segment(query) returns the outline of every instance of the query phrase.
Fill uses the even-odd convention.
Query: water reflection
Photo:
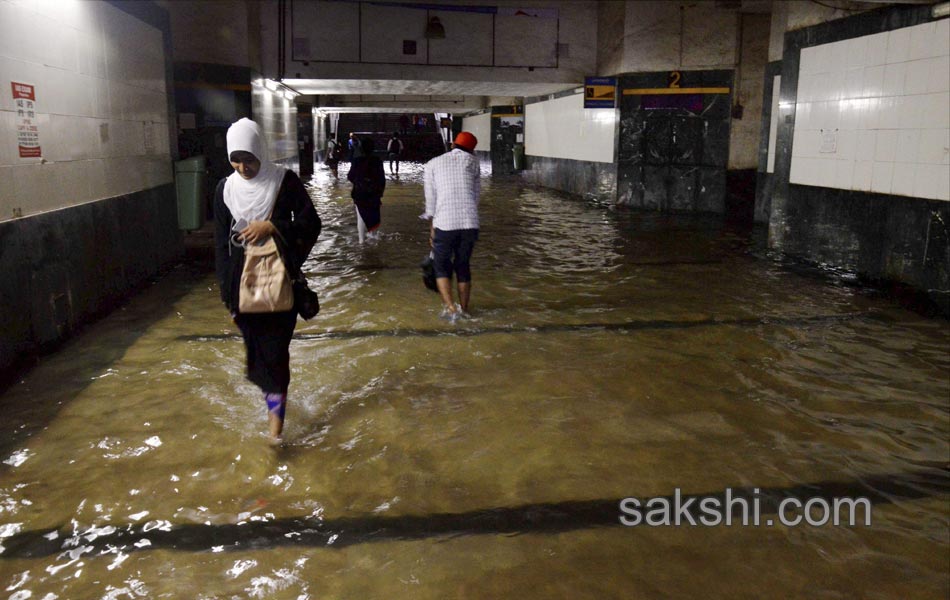
[[[241,342],[222,309],[210,272],[182,267],[53,355],[5,394],[0,492],[0,580],[9,594],[35,598],[214,597],[472,598],[774,596],[806,588],[811,596],[946,597],[949,334],[946,322],[925,320],[850,288],[802,276],[756,256],[748,240],[707,219],[628,213],[542,191],[510,179],[485,180],[482,208],[483,231],[474,258],[473,320],[454,325],[438,320],[438,298],[423,288],[418,266],[427,244],[420,169],[404,163],[399,178],[388,181],[380,240],[359,245],[348,184],[333,182],[323,169],[308,188],[325,222],[324,232],[304,270],[321,297],[322,315],[299,326],[293,343],[286,447],[274,452],[264,439],[264,413],[256,388],[244,380]],[[631,495],[716,494],[729,487],[759,487],[780,495],[864,494],[876,501],[871,528],[749,528],[651,529],[612,527],[618,500]]]

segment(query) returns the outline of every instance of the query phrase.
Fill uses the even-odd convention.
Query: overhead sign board
[[[615,108],[616,104],[616,78],[608,77],[587,77],[585,80],[585,89],[584,108]]]

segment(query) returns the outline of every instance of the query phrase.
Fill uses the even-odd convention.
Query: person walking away
[[[360,140],[353,132],[349,133],[348,146],[348,161],[352,164],[355,158],[360,157]]]
[[[431,160],[425,165],[424,184],[426,207],[422,218],[431,219],[430,234],[430,245],[433,251],[437,287],[443,303],[442,317],[454,322],[461,317],[468,317],[472,287],[470,261],[479,230],[478,205],[480,190],[480,174],[479,159],[473,154],[478,141],[472,133],[463,131],[456,136],[452,150]],[[454,303],[451,284],[453,273],[456,278],[459,303]]]
[[[263,137],[257,123],[243,117],[229,128],[226,137],[228,157],[235,172],[220,181],[216,189],[214,203],[216,272],[221,298],[242,334],[246,349],[246,377],[262,390],[267,409],[271,442],[279,445],[283,429],[290,377],[289,348],[298,314],[294,308],[278,312],[244,313],[240,311],[240,285],[245,259],[245,247],[262,244],[272,237],[280,249],[281,258],[290,272],[298,272],[314,245],[321,229],[321,221],[302,183],[295,173],[268,162]]]
[[[375,142],[368,137],[361,140],[361,156],[355,158],[346,177],[354,184],[351,194],[356,209],[358,237],[360,244],[364,243],[368,233],[377,232],[381,222],[381,198],[385,190],[386,180],[382,160],[375,155]]]
[[[334,138],[330,138],[327,144],[327,153],[325,162],[330,169],[335,179],[338,180],[338,168],[341,156],[342,156],[342,148],[339,142]]]
[[[403,152],[404,146],[398,132],[393,132],[392,136],[388,142],[387,149],[389,160],[389,166],[391,174],[393,173],[393,165],[395,161],[395,173],[398,174],[399,170],[399,165],[401,153]]]

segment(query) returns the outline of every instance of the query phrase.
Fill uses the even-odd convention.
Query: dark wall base
[[[726,172],[726,194],[724,210],[726,221],[737,224],[752,224],[754,214],[757,178],[755,169],[743,169],[741,170],[730,170]]]
[[[522,176],[531,183],[592,199],[612,203],[616,202],[617,192],[616,164],[532,156],[526,156],[526,170],[522,172]]]
[[[789,186],[783,252],[815,262],[829,264],[854,271],[866,279],[910,285],[927,294],[946,314],[950,312],[950,203],[882,194],[873,194],[793,184]]]
[[[69,337],[77,327],[111,310],[137,286],[183,254],[182,234],[178,228],[175,185],[169,184],[153,189],[34,216],[0,223],[0,313],[5,315],[0,326],[0,385],[17,364]]]
[[[726,171],[722,169],[678,166],[670,166],[634,165],[621,162],[618,167],[620,174],[618,193],[618,203],[632,208],[670,212],[724,213],[726,192]]]

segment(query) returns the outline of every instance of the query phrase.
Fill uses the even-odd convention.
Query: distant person
[[[405,114],[400,114],[399,121],[400,133],[405,134],[408,132],[410,122],[409,117]]]
[[[348,146],[348,161],[352,163],[354,159],[360,156],[360,140],[353,132],[349,133]]]
[[[454,322],[461,317],[468,317],[472,286],[471,279],[470,260],[479,231],[478,204],[480,192],[480,171],[479,160],[473,153],[478,141],[473,134],[463,131],[456,136],[452,150],[431,160],[425,165],[424,184],[426,208],[422,218],[432,218],[430,230],[430,245],[433,250],[436,282],[443,304],[442,317]],[[453,273],[456,278],[459,303],[454,303],[451,284]]]
[[[387,148],[390,172],[398,174],[400,158],[404,148],[404,144],[400,138],[398,132],[393,132],[392,136],[388,142]],[[393,171],[393,165],[395,162],[395,171]]]
[[[368,233],[376,232],[381,224],[381,198],[385,190],[386,180],[382,160],[374,154],[375,144],[373,140],[367,137],[361,140],[361,156],[355,158],[349,171],[347,177],[353,184],[351,195],[356,209],[358,237],[360,244],[364,243]]]
[[[342,148],[339,142],[334,138],[330,138],[327,144],[326,158],[325,162],[333,174],[334,178],[338,180],[338,168],[340,160],[342,156]]]
[[[214,203],[216,272],[221,298],[242,334],[246,349],[246,377],[264,392],[272,444],[281,442],[290,376],[289,347],[297,319],[297,309],[276,312],[241,313],[240,308],[240,285],[245,259],[245,247],[274,239],[289,270],[298,271],[308,256],[321,230],[321,221],[301,181],[294,172],[277,166],[267,161],[264,141],[258,124],[243,117],[229,128],[226,136],[228,156],[234,172],[217,185]]]

